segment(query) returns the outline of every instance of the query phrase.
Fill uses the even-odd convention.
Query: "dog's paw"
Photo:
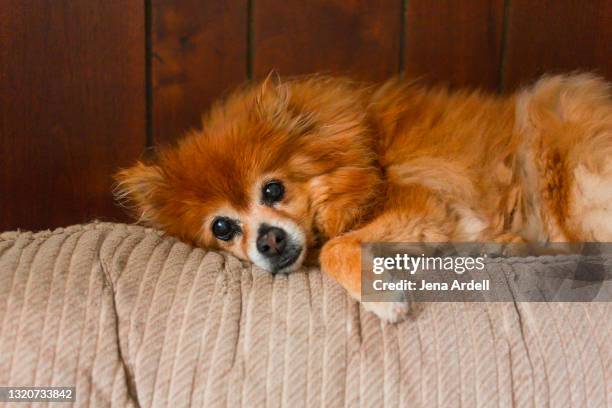
[[[406,302],[395,302],[389,301],[387,302],[362,302],[364,309],[377,315],[382,320],[391,323],[396,323],[405,320],[408,316],[410,312],[410,303]]]

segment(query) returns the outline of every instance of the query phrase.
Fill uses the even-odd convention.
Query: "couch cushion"
[[[76,386],[77,406],[227,406],[358,406],[445,406],[608,406],[612,380],[610,303],[433,303],[423,305],[417,317],[397,325],[384,324],[349,298],[339,286],[315,269],[275,277],[229,256],[194,248],[154,230],[119,224],[95,223],[39,233],[15,232],[0,234],[0,385],[24,386],[29,385]],[[546,262],[553,266],[564,257],[548,257]],[[517,261],[504,268],[520,267]]]

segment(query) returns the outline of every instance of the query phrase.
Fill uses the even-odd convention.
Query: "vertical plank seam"
[[[406,42],[407,30],[407,18],[408,6],[409,0],[401,0],[400,9],[401,14],[400,21],[400,31],[399,54],[399,72],[400,76],[404,76],[406,48],[407,40]]]
[[[499,66],[498,89],[498,93],[502,93],[506,90],[505,87],[505,79],[507,59],[507,40],[509,21],[510,0],[504,0],[503,5],[503,16],[502,29],[501,40],[500,57]]]
[[[145,50],[145,130],[146,134],[145,139],[145,144],[144,148],[146,153],[150,152],[154,148],[153,127],[153,106],[152,71],[152,57],[153,53],[152,34],[152,7],[151,0],[144,0],[145,32],[145,42],[144,46]]]
[[[399,44],[398,72],[402,77],[403,73],[405,64],[405,55],[404,51],[405,45],[405,35],[406,17],[408,0],[400,0],[400,13]]]
[[[246,42],[246,76],[249,81],[253,79],[253,20],[253,14],[254,0],[247,0],[247,22],[246,20],[247,27],[246,31],[247,35]]]

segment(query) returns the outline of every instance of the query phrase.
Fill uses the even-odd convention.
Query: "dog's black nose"
[[[259,228],[257,242],[257,250],[263,255],[267,257],[273,257],[282,254],[286,246],[287,240],[286,232],[282,229],[264,224]]]

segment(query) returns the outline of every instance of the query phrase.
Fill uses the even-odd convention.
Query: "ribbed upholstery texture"
[[[221,406],[432,407],[604,407],[612,405],[611,303],[435,303],[423,305],[417,317],[397,325],[385,324],[348,298],[339,286],[315,269],[276,277],[229,256],[194,248],[153,230],[119,224],[96,223],[40,233],[3,233],[0,237],[0,385],[76,386],[76,406],[151,407]]]

